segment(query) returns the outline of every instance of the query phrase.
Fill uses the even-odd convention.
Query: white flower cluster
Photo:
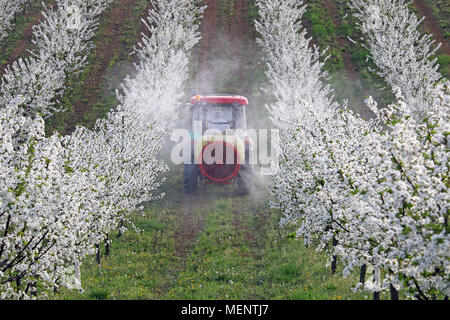
[[[23,8],[24,0],[0,0],[0,45],[3,39],[7,37],[7,33],[13,25],[13,19],[18,11]]]
[[[66,153],[60,137],[56,134],[46,139],[44,132],[44,120],[39,116],[34,118],[18,115],[18,107],[23,101],[15,101],[0,110],[1,129],[0,208],[0,298],[27,298],[36,279],[41,279],[48,284],[52,284],[59,280],[64,284],[65,268],[68,264],[76,264],[84,253],[82,240],[82,236],[89,234],[93,219],[92,213],[101,209],[101,204],[90,189],[88,174],[69,171]]]
[[[348,3],[355,11],[355,15],[358,19],[360,28],[369,41],[367,47],[378,69],[378,74],[391,86],[396,86],[400,88],[406,102],[413,112],[413,115],[419,118],[426,116],[426,112],[431,104],[432,97],[431,93],[434,86],[442,76],[438,70],[435,55],[441,44],[433,48],[434,41],[431,35],[421,34],[419,27],[424,18],[420,19],[408,8],[410,1],[404,0],[352,0]]]
[[[450,242],[448,222],[448,130],[450,89],[448,82],[411,92],[409,101],[401,96],[399,86],[395,87],[397,102],[379,112],[370,97],[367,101],[368,105],[379,116],[377,120],[366,121],[351,112],[345,104],[340,107],[333,102],[318,51],[310,42],[301,26],[301,19],[306,9],[302,1],[288,0],[258,0],[261,19],[255,24],[260,36],[259,42],[266,54],[268,65],[267,75],[271,83],[276,102],[269,107],[274,124],[280,129],[282,155],[273,190],[277,200],[272,204],[284,213],[280,224],[293,223],[298,227],[297,234],[308,244],[314,244],[329,255],[331,263],[338,257],[342,260],[344,277],[357,266],[371,265],[377,274],[374,279],[358,285],[377,292],[391,288],[401,289],[421,299],[441,297],[449,294],[449,266]],[[426,68],[416,61],[407,66],[411,69],[418,65],[415,76],[408,79],[413,82],[428,75],[421,72]],[[428,96],[424,110],[416,101]],[[404,56],[391,56],[393,65]],[[413,113],[422,114],[421,122],[410,115]],[[400,78],[398,84],[407,88],[406,80]],[[389,17],[396,20],[396,11],[391,10]],[[384,12],[378,7],[376,11],[372,5],[371,12]],[[381,21],[389,21],[383,15]]]
[[[434,298],[450,294],[450,272],[449,199],[448,187],[449,151],[448,135],[450,131],[450,82],[446,81],[437,85],[430,94],[432,98],[426,118],[419,122],[411,115],[412,111],[406,103],[398,88],[394,88],[398,102],[380,111],[380,116],[385,122],[389,129],[371,137],[367,142],[375,154],[372,160],[377,170],[377,179],[368,184],[363,195],[357,194],[358,202],[371,204],[371,208],[362,211],[364,218],[375,221],[380,233],[375,239],[371,255],[373,261],[379,264],[387,272],[381,285],[386,288],[390,282],[397,289],[402,287],[402,283],[415,296],[420,299]]]
[[[137,77],[126,79],[118,108],[110,112],[105,119],[98,120],[93,131],[79,126],[71,135],[63,137],[57,134],[47,138],[44,133],[44,122],[41,115],[24,110],[28,104],[30,95],[14,93],[18,96],[1,103],[0,118],[0,298],[31,298],[31,290],[35,285],[72,287],[72,273],[79,270],[83,257],[96,251],[96,246],[107,238],[108,234],[117,227],[138,204],[156,198],[155,190],[161,182],[159,174],[167,168],[157,157],[169,118],[154,116],[170,112],[176,105],[187,70],[187,62],[192,46],[198,41],[197,22],[203,11],[193,0],[161,0],[157,2],[159,11],[151,10],[148,25],[152,35],[144,38],[138,50],[140,62],[137,66]],[[69,59],[72,71],[76,71],[84,62],[71,54],[65,56],[62,61]],[[74,28],[80,30],[77,18],[71,14]],[[33,99],[39,99],[39,93],[33,93]],[[49,101],[54,97],[49,93]],[[78,47],[87,47],[80,43]]]
[[[158,11],[150,9],[147,26],[151,35],[144,37],[137,50],[139,62],[136,66],[136,73],[133,78],[127,77],[123,85],[123,94],[117,94],[121,103],[117,109],[109,113],[106,119],[97,120],[94,131],[79,126],[68,139],[67,147],[71,155],[71,162],[76,164],[78,171],[89,172],[92,176],[91,186],[96,186],[96,190],[106,208],[107,215],[99,212],[98,234],[104,237],[122,221],[126,219],[126,215],[140,203],[154,199],[153,191],[161,185],[160,173],[168,169],[156,155],[162,146],[162,139],[167,132],[170,118],[182,92],[183,83],[187,76],[188,59],[192,48],[199,39],[197,18],[204,10],[196,6],[193,0],[160,0],[158,4]]]
[[[64,109],[57,102],[57,97],[63,93],[66,79],[71,75],[82,69],[89,52],[93,45],[91,40],[95,33],[100,13],[106,9],[112,0],[57,0],[55,10],[48,9],[44,11],[41,23],[33,28],[33,40],[34,48],[29,58],[19,59],[9,66],[3,76],[0,88],[0,105],[4,105],[21,96],[22,103],[20,109],[26,115],[33,115],[39,113],[42,117],[47,117]]]
[[[200,39],[196,22],[205,8],[194,4],[196,0],[182,0],[178,1],[159,1],[158,8],[150,9],[147,21],[143,21],[149,30],[151,37],[144,36],[135,50],[140,62],[136,67],[138,72],[134,79],[126,79],[123,86],[124,95],[120,97],[123,105],[139,110],[166,130],[169,123],[178,113],[174,112],[178,101],[183,95],[183,90],[180,90],[180,86],[188,77],[188,71],[189,55],[187,54]]]

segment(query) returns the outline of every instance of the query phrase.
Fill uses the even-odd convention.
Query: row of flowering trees
[[[20,109],[25,115],[31,115],[39,114],[45,118],[57,112],[62,111],[62,107],[58,104],[57,98],[63,93],[66,79],[82,70],[86,63],[86,59],[93,45],[91,41],[97,27],[99,15],[108,7],[112,0],[89,0],[85,1],[63,0],[57,0],[54,10],[49,8],[43,12],[43,20],[33,28],[33,37],[32,42],[35,48],[30,52],[30,56],[24,59],[20,58],[7,67],[0,86],[0,104],[4,105],[17,97],[22,97]]]
[[[99,244],[141,203],[158,196],[155,192],[161,181],[159,174],[167,168],[156,156],[173,108],[177,105],[178,93],[187,74],[187,62],[192,46],[198,41],[197,22],[203,10],[192,0],[162,0],[155,2],[146,22],[151,36],[145,36],[135,51],[140,61],[136,65],[136,77],[125,79],[119,105],[104,118],[98,120],[93,131],[79,126],[71,135],[63,136],[56,133],[49,137],[44,134],[45,123],[43,118],[61,110],[57,99],[63,90],[66,79],[84,67],[87,54],[92,47],[91,39],[95,32],[98,16],[111,1],[59,0],[55,9],[47,10],[41,23],[34,31],[33,41],[35,48],[29,58],[14,63],[3,77],[0,92],[0,298],[29,298],[34,287],[73,286],[70,266],[78,269],[84,256],[94,252]]]
[[[395,103],[379,110],[375,102],[369,97],[366,102],[377,117],[372,120],[364,120],[349,109],[344,101],[341,107],[333,100],[332,91],[326,83],[327,75],[323,70],[323,54],[312,44],[301,24],[301,18],[307,9],[301,0],[258,0],[260,19],[255,24],[260,36],[259,42],[266,55],[268,69],[267,73],[276,102],[268,106],[273,123],[279,128],[283,143],[280,165],[273,188],[276,199],[272,205],[284,213],[280,224],[292,223],[297,226],[297,236],[327,253],[334,272],[338,258],[342,262],[344,277],[357,267],[362,267],[361,281],[357,286],[378,293],[389,289],[393,297],[398,296],[398,290],[420,299],[441,298],[449,296],[450,244],[448,217],[448,144],[450,95],[450,82],[441,79],[434,61],[428,58],[434,53],[429,36],[421,36],[417,29],[419,22],[402,0],[355,0],[351,3],[361,22],[361,28],[367,39],[367,44],[380,75],[391,85],[396,96]],[[374,277],[367,281],[364,272],[369,265],[374,269]]]
[[[14,23],[14,19],[17,12],[23,8],[24,4],[24,0],[1,0],[0,3],[0,45],[5,37],[6,38],[8,32],[12,27]]]

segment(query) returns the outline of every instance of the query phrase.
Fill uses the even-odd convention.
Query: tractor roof
[[[199,101],[202,102],[219,104],[221,103],[228,104],[233,103],[237,103],[240,105],[248,105],[248,101],[246,97],[237,95],[209,95],[205,96],[197,95],[191,98],[191,104],[194,104]]]

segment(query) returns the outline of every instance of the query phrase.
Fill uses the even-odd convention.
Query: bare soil
[[[357,66],[354,63],[351,58],[351,55],[349,51],[343,51],[342,56],[345,67],[346,74],[349,79],[354,81],[360,77]],[[341,27],[341,22],[338,16],[337,6],[335,1],[323,1],[325,7],[329,13],[331,18],[333,22],[337,28]],[[340,48],[347,46],[345,45],[352,46],[354,45],[347,39],[342,37],[337,37],[337,41]]]
[[[243,214],[244,210],[248,212],[249,207],[245,205],[241,199],[237,199],[234,203],[232,211],[233,213],[233,223],[232,221],[233,226],[238,232],[242,232],[244,238],[249,244],[250,248],[255,248],[257,244],[256,236],[246,223],[246,218]]]
[[[236,48],[235,54],[237,57],[236,61],[239,62],[237,70],[237,82],[241,84],[242,95],[251,95],[251,85],[246,71],[248,66],[258,58],[252,55],[255,37],[256,35],[252,32],[253,29],[248,18],[248,10],[249,0],[236,0],[234,3],[234,13],[232,21],[231,37],[240,40]]]
[[[207,7],[204,13],[200,30],[202,38],[198,45],[199,49],[198,58],[198,68],[197,70],[199,74],[203,74],[207,70],[211,68],[210,63],[210,58],[213,44],[217,35],[217,28],[218,24],[217,20],[218,12],[218,0],[205,0],[204,3]]]
[[[233,73],[230,77],[235,80],[235,86],[241,89],[237,92],[231,92],[238,94],[246,95],[250,92],[246,77],[247,75],[245,65],[250,58],[248,54],[251,41],[246,41],[251,38],[252,27],[248,19],[248,0],[237,0],[229,4],[225,7],[225,11],[221,11],[220,0],[205,0],[204,3],[207,7],[205,11],[200,29],[202,37],[198,45],[197,52],[197,82],[214,81],[214,79],[210,79],[211,74],[209,71],[214,69],[214,65],[217,54],[223,50],[228,50],[229,58],[234,62]],[[199,189],[199,196],[183,196],[182,201],[182,211],[180,227],[175,236],[175,246],[178,255],[185,258],[187,254],[194,245],[199,232],[202,228],[203,224],[203,218],[192,213],[197,208],[204,208],[208,201]],[[235,217],[234,224],[236,228],[243,229],[246,235],[251,239],[252,237],[249,230],[244,227],[242,219],[239,216],[239,209],[233,210]],[[225,48],[228,44],[233,44],[229,47]],[[208,187],[217,187],[215,186],[205,186]]]
[[[254,34],[252,26],[248,18],[248,12],[249,0],[238,0],[226,2],[215,0],[205,0],[203,4],[207,5],[202,22],[201,29],[202,38],[196,50],[197,62],[193,86],[200,90],[203,94],[219,91],[215,93],[230,93],[248,96],[251,94],[251,83],[248,71],[250,66],[258,60],[254,55]]]
[[[135,4],[138,0],[119,0],[119,5],[113,5],[113,9],[103,12],[101,19],[107,22],[105,36],[97,43],[97,47],[94,50],[94,66],[84,81],[82,90],[84,97],[75,103],[73,107],[72,115],[66,124],[66,133],[71,132],[79,122],[83,115],[90,112],[93,106],[101,97],[103,93],[102,87],[105,80],[105,73],[112,59],[120,53],[120,46],[119,39],[126,30],[126,20],[132,16]]]
[[[205,200],[198,196],[183,195],[182,197],[181,208],[179,217],[180,221],[179,226],[174,236],[176,254],[184,260],[191,249],[195,244],[198,234],[203,225],[203,215],[196,215],[194,211],[196,209],[201,209],[205,207]]]
[[[0,79],[5,72],[8,65],[10,65],[25,53],[27,49],[31,48],[32,44],[31,42],[33,33],[33,27],[37,25],[41,20],[43,16],[41,11],[37,7],[32,4],[31,6],[27,6],[28,10],[26,14],[33,16],[31,20],[24,29],[22,33],[21,39],[18,41],[6,62],[4,65],[0,66]],[[46,6],[55,6],[55,1],[51,0]]]
[[[428,32],[432,33],[437,42],[442,44],[441,48],[440,50],[444,53],[450,55],[450,44],[444,36],[444,33],[432,11],[429,7],[424,1],[420,0],[414,0],[414,4],[418,11],[420,16],[426,17],[423,21],[425,28]]]

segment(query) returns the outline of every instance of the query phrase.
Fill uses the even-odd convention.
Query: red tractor
[[[247,194],[252,191],[253,183],[253,166],[250,162],[252,150],[252,140],[246,134],[246,114],[245,109],[248,104],[247,98],[236,95],[196,95],[190,100],[188,115],[189,129],[191,133],[191,161],[184,164],[184,193],[195,193],[199,182],[211,184],[237,184],[241,194]]]

